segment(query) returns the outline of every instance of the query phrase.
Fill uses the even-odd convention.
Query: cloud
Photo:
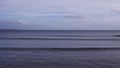
[[[6,12],[1,11],[0,14],[1,15],[11,15],[24,16],[36,16],[34,17],[41,16],[65,16],[70,15],[74,15],[77,14],[73,12],[59,11],[47,11],[33,12],[22,12],[18,11],[14,12],[16,11],[10,11],[12,12],[4,11]]]
[[[119,9],[120,5],[119,4],[120,1],[118,0],[33,0],[35,1],[31,0],[4,0],[4,1],[2,0],[1,2],[2,4],[0,6],[0,10],[3,11],[28,11],[32,12],[47,11],[68,11],[79,12],[77,13],[81,12],[84,13],[93,12],[97,10],[99,11],[100,10],[104,10],[114,8]]]
[[[100,25],[104,27],[102,28],[107,28],[107,27],[102,25],[106,24],[104,25],[108,25],[112,26],[116,21],[115,25],[120,25],[119,22],[120,22],[119,18],[120,20],[120,0],[0,0],[0,20],[2,20],[2,22],[12,22],[12,25],[18,25],[22,26],[27,25],[31,26],[31,28],[37,26],[38,26],[38,28],[45,28],[43,29],[49,28],[47,29],[51,28],[51,29],[55,27],[56,29],[57,27],[62,28],[64,25],[64,28],[69,28],[70,30],[69,26],[71,26],[77,29],[78,28],[84,29],[90,27],[86,27],[90,25],[95,27],[96,29],[98,25]],[[60,26],[61,22],[63,24]],[[41,26],[43,27],[39,27],[39,26],[43,25]],[[5,25],[9,24],[7,23],[8,24],[3,24]],[[1,27],[1,22],[0,25]],[[115,27],[114,25],[113,27]],[[111,23],[113,24],[110,24]]]
[[[17,22],[25,25],[28,25],[32,23],[22,20],[20,20]]]

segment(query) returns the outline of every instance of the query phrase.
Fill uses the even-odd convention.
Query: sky
[[[120,30],[120,0],[0,0],[0,29],[27,29],[44,30]]]

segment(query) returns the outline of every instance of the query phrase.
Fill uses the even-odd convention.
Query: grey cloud
[[[119,12],[120,6],[120,0],[0,0],[0,15],[0,19],[6,18],[4,19],[8,21],[1,21],[5,23],[0,23],[0,27],[2,28],[3,26],[7,28],[9,27],[14,28],[29,28],[46,29],[53,29],[57,28],[58,29],[62,29],[62,27],[65,29],[71,29],[71,27],[74,29],[85,29],[89,28],[98,29],[99,26],[99,30],[100,29],[104,28],[103,29],[107,28],[107,25],[109,25],[109,30],[111,26],[112,27],[115,28],[119,27],[120,11]],[[23,20],[22,22],[28,20],[32,21],[33,25],[23,24],[16,21]],[[43,22],[47,23],[44,25],[36,25],[35,22],[39,23]],[[117,23],[113,23],[116,22],[117,19]],[[2,17],[3,14],[4,17]],[[62,24],[62,25],[59,24],[63,23]],[[117,27],[114,26],[118,25],[117,26]],[[1,12],[3,11],[4,13]],[[91,27],[86,27],[89,26]],[[111,23],[113,24],[110,24]],[[113,25],[114,24],[116,25]]]
[[[65,15],[61,17],[64,17],[62,18],[74,19],[80,19],[85,18],[81,15]]]

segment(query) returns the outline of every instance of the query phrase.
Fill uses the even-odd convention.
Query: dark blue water
[[[17,47],[26,48],[34,48],[32,47],[37,48],[76,48],[93,47],[120,47],[119,44],[120,46],[120,39],[119,34],[120,36],[120,31],[61,31],[63,30],[59,31],[55,31],[57,30],[51,31],[22,31],[15,30],[11,31],[0,31],[0,47],[15,47],[19,48]]]
[[[9,30],[3,30],[1,31],[0,32],[0,68],[119,68],[120,66],[120,57],[119,59],[120,53],[120,31],[31,31]]]

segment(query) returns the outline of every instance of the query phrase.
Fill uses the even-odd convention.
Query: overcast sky
[[[120,0],[0,0],[0,29],[14,29],[12,28],[19,29],[41,29],[41,30],[45,29],[49,30],[48,29],[68,30],[66,29],[73,30],[111,30],[120,30]]]

